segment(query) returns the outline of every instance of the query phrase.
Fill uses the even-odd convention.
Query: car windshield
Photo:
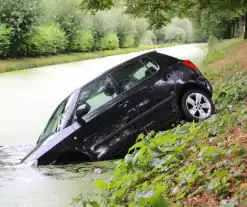
[[[73,97],[74,93],[71,95],[60,104],[56,109],[49,121],[44,131],[40,137],[38,141],[39,142],[40,142],[46,139],[50,136],[57,132],[59,132],[64,125],[65,121],[66,121],[66,117],[68,109],[68,107],[73,99]]]

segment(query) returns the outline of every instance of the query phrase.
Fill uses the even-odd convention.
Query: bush
[[[154,32],[157,38],[157,42],[161,44],[165,42],[166,42],[166,27],[162,27],[162,28],[155,30]]]
[[[79,2],[77,1],[79,0],[69,0],[71,1],[63,0],[58,0],[56,7],[55,14],[55,21],[59,24],[62,29],[66,34],[69,41],[69,47],[73,47],[70,44],[76,37],[78,31],[82,29],[81,26],[84,14],[83,13],[78,7]]]
[[[170,42],[182,42],[182,43],[186,42],[186,35],[183,29],[172,25],[169,25],[166,30],[166,40]]]
[[[99,40],[97,41],[96,45],[97,49],[102,50],[110,50],[115,49],[119,47],[119,41],[117,35],[114,33],[110,33],[108,34],[107,34]]]
[[[157,42],[159,43],[170,42],[182,42],[184,43],[191,42],[193,41],[194,33],[193,29],[192,24],[188,19],[184,19],[174,18],[170,24],[166,27],[163,27],[160,29],[155,30],[155,34],[157,38]]]
[[[98,45],[99,43],[104,36],[110,33],[114,33],[115,32],[115,28],[114,19],[111,17],[109,12],[102,11],[98,11],[93,17],[92,30],[94,37],[97,42]]]
[[[130,48],[135,46],[135,39],[134,35],[128,35],[124,37],[122,45],[122,48]]]
[[[208,40],[208,36],[200,33],[198,32],[194,34],[194,41],[196,42],[200,42],[198,43],[203,42],[207,42]]]
[[[146,31],[141,41],[142,43],[147,44],[156,44],[157,42],[157,38],[153,31],[149,30],[147,31]]]
[[[8,56],[10,52],[11,40],[11,30],[9,29],[4,25],[0,25],[0,57],[3,58]]]
[[[66,38],[65,32],[62,31],[59,26],[55,25],[45,25],[37,27],[35,33],[26,41],[27,49],[27,54],[31,56],[40,56],[45,55],[43,56],[51,55],[55,55],[65,51],[67,47],[68,42]]]
[[[215,36],[209,36],[208,43],[209,50],[210,52],[215,50],[216,42],[217,44],[218,40]]]
[[[39,19],[42,9],[41,5],[39,0],[1,0],[0,7],[0,22],[2,22],[7,25],[8,28],[12,28],[12,38],[11,43],[12,41],[11,50],[12,56],[17,56],[19,51],[20,46],[21,46],[25,39],[26,35],[27,34],[31,32],[34,25],[36,25],[39,21]]]
[[[187,42],[192,42],[194,34],[192,23],[187,18],[181,19],[177,18],[173,18],[171,24],[172,25],[177,28],[179,28],[183,30],[184,36],[184,41]]]
[[[117,9],[115,9],[110,12],[110,16],[114,19],[114,30],[115,30],[117,35],[119,39],[119,42],[120,48],[126,47],[126,44],[125,46],[123,45],[127,43],[126,42],[126,38],[130,38],[130,35],[133,35],[135,31],[134,30],[133,20],[130,19],[129,16],[128,16],[119,10]]]
[[[134,31],[135,39],[135,47],[138,47],[140,43],[141,39],[147,30],[148,28],[148,24],[146,20],[144,19],[136,19],[135,21],[134,19],[135,33]]]
[[[70,44],[71,45],[69,49],[72,51],[85,52],[91,51],[93,49],[94,43],[94,38],[91,31],[86,30],[82,30],[77,32],[74,38]]]

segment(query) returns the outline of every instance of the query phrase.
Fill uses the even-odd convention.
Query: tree
[[[17,56],[27,34],[31,32],[33,28],[33,26],[38,24],[40,15],[42,11],[42,8],[39,0],[0,0],[0,22],[4,22],[7,27],[11,29],[12,33],[11,56]]]
[[[110,9],[114,6],[115,0],[83,0],[81,4],[81,8],[87,10],[93,11],[106,10]]]
[[[155,27],[159,28],[167,24],[170,20],[174,16],[178,15],[191,18],[194,23],[199,27],[203,26],[202,27],[203,32],[209,35],[221,36],[225,33],[229,26],[230,22],[236,18],[239,18],[243,13],[247,12],[247,0],[162,0],[126,0],[126,12],[138,17],[143,17],[148,19],[150,24]],[[97,1],[93,0],[87,0],[84,8],[91,9],[106,9],[113,5],[114,5],[114,0],[106,0],[100,1],[101,3],[97,5]],[[247,28],[244,36],[247,38]]]

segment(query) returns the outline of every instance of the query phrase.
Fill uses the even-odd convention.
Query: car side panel
[[[138,112],[142,118],[139,122],[136,123],[136,127],[145,129],[145,131],[155,130],[159,130],[163,129],[164,123],[171,118],[175,114],[174,103],[174,95],[173,80],[167,79],[166,74],[162,74],[162,71],[159,71],[158,73],[143,82],[132,90],[127,92],[126,93],[132,102],[135,106]],[[164,77],[161,76],[164,75]]]
[[[78,128],[76,135],[80,143],[80,147],[89,152],[93,155],[93,159],[96,160],[108,159],[114,157],[117,152],[116,148],[123,146],[123,145],[118,144],[126,141],[127,137],[135,133],[135,128],[131,125],[127,125],[127,127],[123,127],[127,124],[132,120],[138,116],[138,115],[135,109],[126,97],[125,94],[121,94],[111,102],[104,107],[99,110],[94,110],[96,111],[85,119],[86,123],[84,126]]]
[[[177,116],[176,100],[175,91],[175,81],[174,72],[171,68],[167,66],[167,61],[162,62],[164,58],[162,54],[156,53],[151,53],[154,54],[148,57],[155,62],[160,66],[160,70],[150,77],[132,89],[126,92],[127,95],[135,106],[138,112],[142,118],[136,125],[137,128],[143,128],[147,132],[151,130],[162,130],[167,128],[165,123],[172,118]],[[176,62],[176,59],[172,60]],[[164,57],[167,58],[167,56]]]
[[[212,97],[213,91],[212,87],[208,80],[199,72],[197,72],[181,64],[176,64],[172,67],[174,68],[175,76],[176,93],[178,96],[182,96],[181,91],[183,91],[183,89],[189,85],[194,85],[195,88],[200,89],[207,93],[210,97]],[[177,97],[180,98],[182,97]]]

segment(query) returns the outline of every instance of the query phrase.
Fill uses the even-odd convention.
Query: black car
[[[57,108],[51,117],[44,131],[41,135],[34,150],[23,159],[22,163],[38,162],[39,165],[50,164],[65,164],[73,162],[94,161],[112,159],[122,157],[135,142],[138,135],[142,133],[147,133],[153,130],[157,131],[169,129],[181,119],[188,121],[197,121],[207,119],[214,111],[214,106],[211,100],[212,96],[212,87],[209,82],[205,79],[196,66],[190,60],[182,60],[152,51],[127,61],[109,70],[86,85],[76,90],[63,101]]]

